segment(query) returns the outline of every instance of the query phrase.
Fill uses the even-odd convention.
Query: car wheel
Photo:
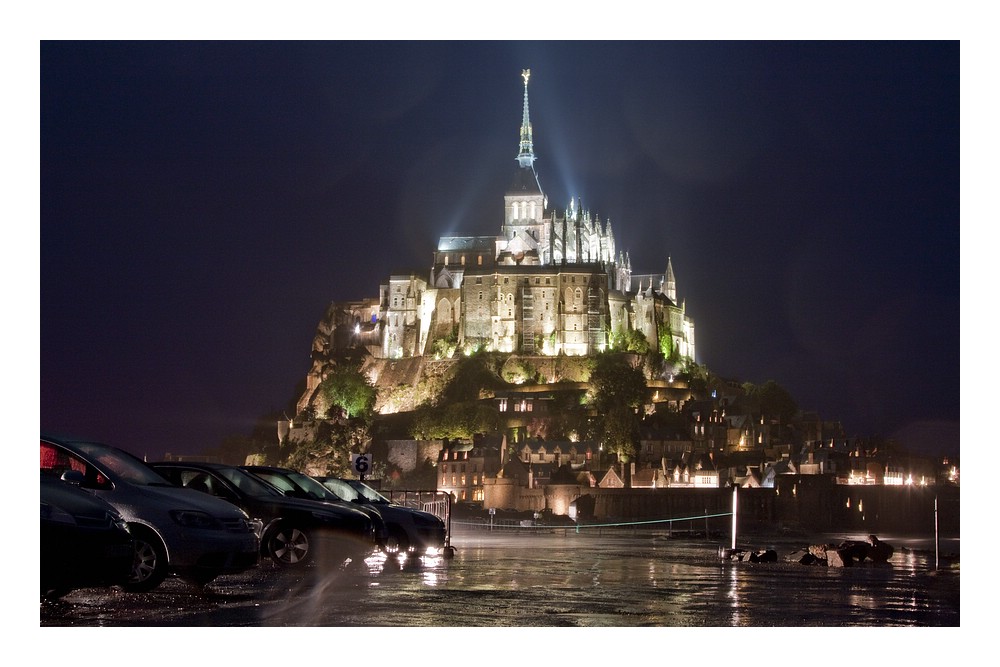
[[[409,549],[409,541],[405,531],[398,527],[391,527],[388,538],[386,542],[386,553],[407,553]]]
[[[131,573],[123,588],[131,592],[145,592],[155,589],[166,577],[168,566],[168,561],[165,547],[156,534],[144,526],[130,525],[135,544],[133,565]]]
[[[286,567],[304,565],[313,557],[310,535],[304,530],[292,525],[280,525],[265,538],[266,554],[279,566]]]

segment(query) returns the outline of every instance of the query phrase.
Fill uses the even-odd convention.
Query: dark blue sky
[[[801,407],[842,422],[850,435],[880,434],[921,450],[957,451],[959,415],[959,42],[351,42],[42,42],[40,49],[40,367],[41,429],[95,437],[152,457],[213,447],[229,434],[248,434],[258,416],[288,404],[308,369],[311,338],[329,300],[377,295],[379,282],[396,269],[427,270],[439,235],[495,234],[500,230],[503,193],[515,165],[522,100],[521,69],[531,67],[530,100],[538,173],[551,203],[562,208],[572,196],[613,224],[618,245],[629,252],[635,273],[661,272],[672,256],[680,296],[696,321],[699,360],[717,374],[755,383],[773,379],[790,390]]]

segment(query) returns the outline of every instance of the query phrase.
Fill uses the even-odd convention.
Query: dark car
[[[330,503],[342,507],[347,507],[365,512],[372,520],[376,528],[376,544],[384,549],[390,537],[386,523],[378,510],[364,505],[350,503],[336,495],[312,477],[290,469],[270,466],[241,466],[241,468],[275,487],[287,497]]]
[[[362,481],[328,476],[315,478],[342,499],[378,510],[386,524],[390,537],[387,551],[395,551],[420,555],[436,552],[444,547],[447,533],[444,522],[437,516],[428,512],[395,504]]]
[[[175,486],[141,460],[125,451],[105,444],[42,436],[40,446],[40,470],[42,474],[72,483],[112,505],[127,522],[135,545],[132,572],[124,588],[131,591],[148,591],[159,585],[167,575],[173,574],[197,585],[203,585],[224,574],[235,574],[257,566],[259,543],[246,514],[231,504]]]
[[[71,484],[43,474],[40,478],[40,587],[42,596],[51,599],[61,597],[74,589],[125,585],[131,575],[135,545],[125,520],[110,504]]]
[[[349,559],[363,558],[375,550],[375,526],[368,514],[350,507],[333,507],[323,503],[286,497],[277,489],[238,467],[220,464],[184,462],[162,462],[152,464],[157,471],[175,484],[223,499],[240,508],[259,524],[261,553],[280,566],[301,566],[314,563],[339,565]]]

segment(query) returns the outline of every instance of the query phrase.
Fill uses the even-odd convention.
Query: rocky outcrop
[[[831,567],[852,567],[866,562],[877,563],[886,563],[894,553],[894,547],[881,541],[874,535],[870,535],[865,541],[845,540],[838,545],[830,544],[817,544],[792,552],[784,557],[781,561],[809,565],[815,565]],[[777,554],[772,550],[749,551],[745,550],[725,549],[722,554],[723,558],[736,562],[778,562]]]

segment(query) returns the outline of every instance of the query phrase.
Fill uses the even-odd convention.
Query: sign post
[[[353,454],[353,469],[358,474],[361,481],[364,481],[365,474],[371,469],[371,459],[369,454]]]

